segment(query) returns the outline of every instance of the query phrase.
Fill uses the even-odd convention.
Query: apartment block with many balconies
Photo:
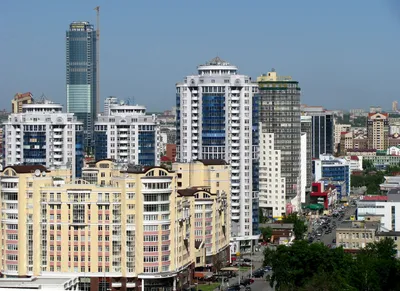
[[[188,164],[174,164],[175,172],[159,167],[134,167],[121,170],[110,160],[102,160],[83,169],[83,178],[70,180],[70,171],[54,170],[50,171],[40,165],[7,166],[0,174],[2,213],[1,227],[2,235],[1,245],[3,249],[0,262],[1,273],[6,277],[27,277],[60,276],[71,279],[74,284],[65,286],[66,290],[103,287],[109,290],[138,290],[151,290],[162,287],[166,290],[181,290],[191,284],[195,267],[211,268],[218,262],[229,261],[230,221],[230,167],[225,163],[210,163],[199,161]]]

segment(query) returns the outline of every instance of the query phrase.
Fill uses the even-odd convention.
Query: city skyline
[[[100,104],[107,96],[114,95],[122,98],[135,97],[135,103],[146,105],[149,111],[159,111],[174,105],[174,83],[193,70],[194,67],[217,55],[224,59],[237,65],[241,73],[246,73],[254,78],[274,67],[284,74],[290,74],[302,83],[304,104],[320,104],[329,109],[358,108],[360,104],[374,104],[377,97],[383,107],[389,108],[392,101],[397,99],[396,76],[398,62],[396,57],[400,42],[391,37],[400,25],[399,15],[394,12],[400,7],[392,1],[377,3],[370,1],[356,1],[346,4],[346,11],[342,11],[342,5],[336,2],[329,7],[304,3],[290,2],[290,9],[283,14],[264,11],[280,11],[284,4],[255,2],[243,8],[242,26],[239,21],[225,32],[223,38],[220,33],[211,33],[215,27],[214,23],[200,22],[191,22],[192,15],[200,15],[220,11],[221,23],[230,19],[237,7],[226,2],[214,3],[211,11],[207,5],[195,3],[160,3],[156,6],[143,3],[137,4],[126,2],[115,5],[100,1],[96,3],[86,3],[78,8],[62,3],[43,1],[32,3],[26,2],[23,9],[11,2],[3,3],[0,14],[2,23],[7,24],[17,12],[20,20],[12,26],[4,25],[0,28],[6,44],[1,62],[0,73],[5,78],[0,94],[11,97],[18,92],[33,92],[36,97],[44,93],[56,102],[66,105],[65,70],[65,45],[63,33],[71,22],[81,20],[95,23],[94,5],[102,5],[102,78]],[[233,45],[225,40],[244,33],[256,41],[258,45]],[[278,25],[282,29],[266,30],[266,38],[258,38],[258,32],[264,24],[263,18],[268,16],[269,22]],[[197,39],[212,42],[213,46],[200,45],[193,41],[185,41],[185,36],[194,32]],[[8,98],[1,98],[0,108],[9,108]],[[159,78],[156,73],[166,70],[170,72]],[[294,25],[299,29],[287,38]],[[122,22],[130,14],[130,23]],[[22,43],[29,43],[29,51],[25,47]],[[375,21],[370,21],[370,15],[374,15]],[[148,89],[155,81],[158,85]],[[169,9],[170,13],[164,14],[165,9]],[[51,14],[55,10],[64,12]],[[378,86],[385,81],[385,87]],[[267,39],[277,39],[273,43]],[[32,69],[21,70],[25,66]],[[128,37],[116,37],[120,34]]]

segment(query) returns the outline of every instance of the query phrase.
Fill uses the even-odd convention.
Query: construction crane
[[[97,19],[96,20],[96,48],[96,115],[99,114],[100,110],[100,59],[100,6],[98,6],[93,9],[97,11],[96,12]]]

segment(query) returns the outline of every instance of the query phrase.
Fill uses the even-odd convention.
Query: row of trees
[[[387,166],[384,171],[377,171],[372,162],[368,160],[363,160],[363,168],[364,172],[363,175],[351,175],[351,187],[360,187],[367,186],[367,194],[376,194],[380,193],[380,186],[384,181],[384,176],[390,176],[396,173],[400,172],[400,165]]]
[[[292,223],[293,225],[293,232],[296,240],[303,239],[305,234],[307,231],[307,225],[305,224],[305,220],[301,217],[296,214],[298,213],[294,213],[283,216],[281,223]],[[272,228],[268,227],[260,227],[260,231],[263,237],[264,241],[269,241],[272,235]]]
[[[377,242],[371,243],[354,256],[344,252],[342,247],[331,249],[320,243],[309,244],[303,240],[297,240],[290,246],[279,245],[276,250],[266,249],[265,253],[264,264],[273,267],[273,274],[269,283],[278,291],[292,291],[296,290],[303,291],[329,291],[333,290],[354,291],[360,290],[377,291],[384,290],[388,291],[395,290],[400,290],[400,264],[396,257],[396,246],[394,242],[390,237]]]

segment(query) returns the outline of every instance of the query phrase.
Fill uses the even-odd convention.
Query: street
[[[275,289],[270,287],[269,282],[266,281],[265,276],[262,278],[252,278],[254,279],[254,283],[248,286],[250,287],[252,291],[272,291]],[[253,272],[258,269],[262,267],[264,258],[264,247],[260,247],[260,251],[256,252],[250,257],[249,255],[243,256],[243,258],[247,258],[252,259],[252,260],[254,267]],[[239,284],[239,277],[234,277],[236,278],[231,278],[228,282],[229,286],[233,286]],[[243,272],[239,272],[240,274],[240,278],[241,278],[245,279],[250,277],[251,273],[252,273],[250,269],[247,271]],[[228,287],[228,285],[224,284],[224,288]],[[272,272],[269,272],[265,274],[272,274]]]
[[[333,217],[331,217],[331,221],[328,226],[332,229],[331,232],[326,233],[324,230],[321,236],[316,238],[313,242],[319,242],[319,241],[325,244],[326,245],[330,245],[334,247],[337,245],[332,241],[337,238],[336,237],[336,228],[340,226],[343,221],[351,219],[350,218],[350,216],[355,214],[356,207],[354,206],[347,206],[349,207],[345,207],[344,212],[343,218],[341,219]],[[317,230],[315,229],[319,227],[318,226],[314,226],[311,230]],[[336,227],[332,227],[335,223]]]

